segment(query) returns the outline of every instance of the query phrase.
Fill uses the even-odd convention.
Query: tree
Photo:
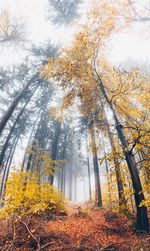
[[[7,9],[1,9],[0,18],[0,44],[5,45],[11,44],[14,43],[18,45],[20,43],[25,42],[25,27],[23,23],[21,23],[18,19],[18,21],[13,17],[11,15]]]
[[[91,139],[91,146],[93,158],[94,171],[95,177],[95,201],[98,207],[101,207],[102,205],[102,197],[101,190],[100,179],[99,168],[98,161],[97,148],[95,135],[94,126],[93,124],[90,129],[89,128]]]
[[[102,5],[100,10],[102,15],[105,15],[101,22],[94,26],[94,21],[92,27],[87,25],[83,29],[83,31],[76,35],[73,45],[65,51],[63,55],[56,59],[50,59],[48,65],[41,68],[41,74],[46,78],[52,78],[59,81],[61,85],[65,88],[70,89],[69,98],[69,103],[73,102],[75,96],[87,98],[87,90],[92,89],[90,90],[96,89],[100,100],[102,102],[106,105],[113,115],[113,119],[118,137],[120,141],[121,145],[131,176],[134,191],[134,195],[136,206],[137,211],[136,226],[136,231],[142,231],[149,232],[149,227],[147,211],[146,206],[140,206],[144,199],[144,195],[142,191],[142,187],[134,156],[133,149],[129,147],[120,119],[117,113],[115,104],[111,98],[111,92],[107,89],[108,83],[111,88],[111,81],[104,81],[105,72],[101,71],[101,66],[99,62],[99,56],[103,48],[104,42],[105,40],[116,27],[116,21],[117,17],[115,9],[113,6],[109,7],[106,10],[106,5]],[[134,82],[138,79],[135,77],[130,84],[132,87],[138,83]],[[114,18],[113,17],[110,21],[110,12]],[[129,81],[126,81],[128,86]],[[98,28],[100,24],[101,29]],[[130,73],[129,75],[128,75],[130,80]]]
[[[49,4],[49,14],[48,16],[52,22],[56,24],[60,24],[64,23],[66,24],[70,23],[73,19],[78,17],[78,8],[81,1],[82,3],[82,0],[65,0],[61,1],[55,0],[48,0]]]
[[[21,109],[15,120],[14,124],[13,125],[10,129],[9,133],[4,144],[0,154],[0,166],[1,168],[4,156],[6,150],[10,139],[15,129],[16,125],[20,120],[21,117],[25,110],[25,109],[29,102],[31,98],[37,89],[38,85],[35,89],[34,88],[31,94],[30,92],[30,96],[27,96],[27,98],[26,102],[22,108]]]
[[[38,79],[38,75],[37,74],[33,76],[27,83],[23,88],[21,92],[17,95],[10,106],[6,112],[3,116],[0,123],[0,134],[1,134],[7,123],[14,111],[21,99],[25,96],[26,92],[32,83]],[[42,82],[41,78],[39,82],[41,83]]]
[[[19,89],[14,99],[11,104],[3,115],[0,122],[0,136],[8,121],[11,117],[16,108],[20,102],[20,101],[26,97],[27,93],[31,91],[32,88],[37,88],[44,82],[42,77],[40,77],[38,71],[36,66],[34,74],[32,71],[31,75],[32,74],[31,76],[29,75],[26,82],[25,83],[21,91]],[[45,48],[44,47],[43,53],[45,54],[41,57],[38,55],[41,54],[40,49],[41,48],[32,46],[32,51],[35,57],[37,57],[39,61],[39,57],[40,58],[40,63],[38,60],[38,66],[47,62],[46,58],[49,56],[53,57],[56,55],[57,51],[57,47],[52,46],[52,44],[51,44]],[[23,66],[23,72],[27,71],[26,70],[25,68],[25,71]],[[26,81],[26,75],[25,76],[24,76]],[[18,77],[21,76],[20,73]]]
[[[150,14],[149,1],[150,0],[147,0],[142,3],[141,3],[138,1],[136,1],[128,0],[129,5],[131,9],[132,17],[133,15],[133,20],[137,22],[144,22],[142,23],[148,22],[150,21],[149,14]]]

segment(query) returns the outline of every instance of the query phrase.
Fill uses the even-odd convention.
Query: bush
[[[6,187],[4,202],[4,206],[0,211],[0,218],[3,218],[12,215],[17,215],[22,216],[33,213],[38,213],[47,209],[51,211],[55,211],[56,212],[61,210],[65,210],[65,200],[62,196],[61,193],[58,192],[54,186],[52,186],[46,182],[40,183],[37,175],[32,174],[29,172],[16,171],[11,174],[11,175],[7,182]]]

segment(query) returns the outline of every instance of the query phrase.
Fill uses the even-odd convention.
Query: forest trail
[[[86,251],[90,250],[91,251],[105,250],[110,251],[118,250],[123,251],[149,251],[150,241],[148,236],[139,237],[134,234],[133,228],[133,224],[131,220],[125,216],[120,216],[107,210],[95,208],[90,209],[84,204],[74,204],[76,205],[70,203],[68,207],[68,216],[60,216],[56,219],[51,221],[47,221],[44,228],[48,236],[53,236],[53,243],[51,248],[47,249],[51,251],[54,250],[76,251],[74,250]]]
[[[15,230],[13,233],[13,240],[12,238],[11,225],[7,225],[11,222],[3,221],[0,222],[1,227],[0,236],[0,251],[42,251],[95,251],[149,251],[150,243],[150,239],[149,235],[136,235],[134,232],[134,220],[126,216],[121,216],[107,209],[93,207],[86,204],[75,204],[69,203],[67,207],[67,213],[63,211],[52,213],[52,211],[44,211],[38,214],[30,215],[23,217],[21,221],[16,224]],[[24,225],[28,226],[28,230]]]

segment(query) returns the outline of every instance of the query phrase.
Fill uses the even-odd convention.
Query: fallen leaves
[[[138,236],[134,234],[133,229],[133,225],[132,221],[129,217],[125,216],[121,216],[108,210],[95,208],[88,208],[84,205],[80,207],[73,205],[69,205],[68,210],[68,215],[61,216],[63,215],[59,214],[54,217],[48,217],[50,212],[46,211],[47,217],[44,215],[35,215],[31,223],[30,228],[38,240],[40,244],[40,248],[38,248],[32,237],[26,238],[29,232],[22,230],[21,225],[17,227],[17,234],[14,245],[14,251],[29,251],[33,250],[38,251],[42,250],[47,251],[109,251],[138,251],[140,250],[149,251],[149,242],[150,240],[148,236]],[[12,247],[11,242],[12,244],[11,236],[8,227],[4,225],[3,230],[0,234],[0,250],[3,251],[9,250],[9,247]]]

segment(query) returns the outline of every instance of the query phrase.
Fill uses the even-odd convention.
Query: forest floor
[[[29,225],[30,233],[25,226],[24,230],[20,225],[15,232],[15,237],[13,237],[13,242],[11,235],[8,230],[8,226],[3,222],[1,222],[2,231],[0,233],[0,251],[6,251],[10,250],[19,251],[31,251],[35,250],[38,251],[42,250],[49,251],[98,251],[113,251],[117,250],[124,251],[150,251],[150,236],[146,235],[135,235],[134,230],[133,217],[121,216],[108,210],[95,208],[88,208],[83,205],[69,205],[67,215],[63,212],[57,215],[48,214],[35,216],[34,221],[32,220]]]

